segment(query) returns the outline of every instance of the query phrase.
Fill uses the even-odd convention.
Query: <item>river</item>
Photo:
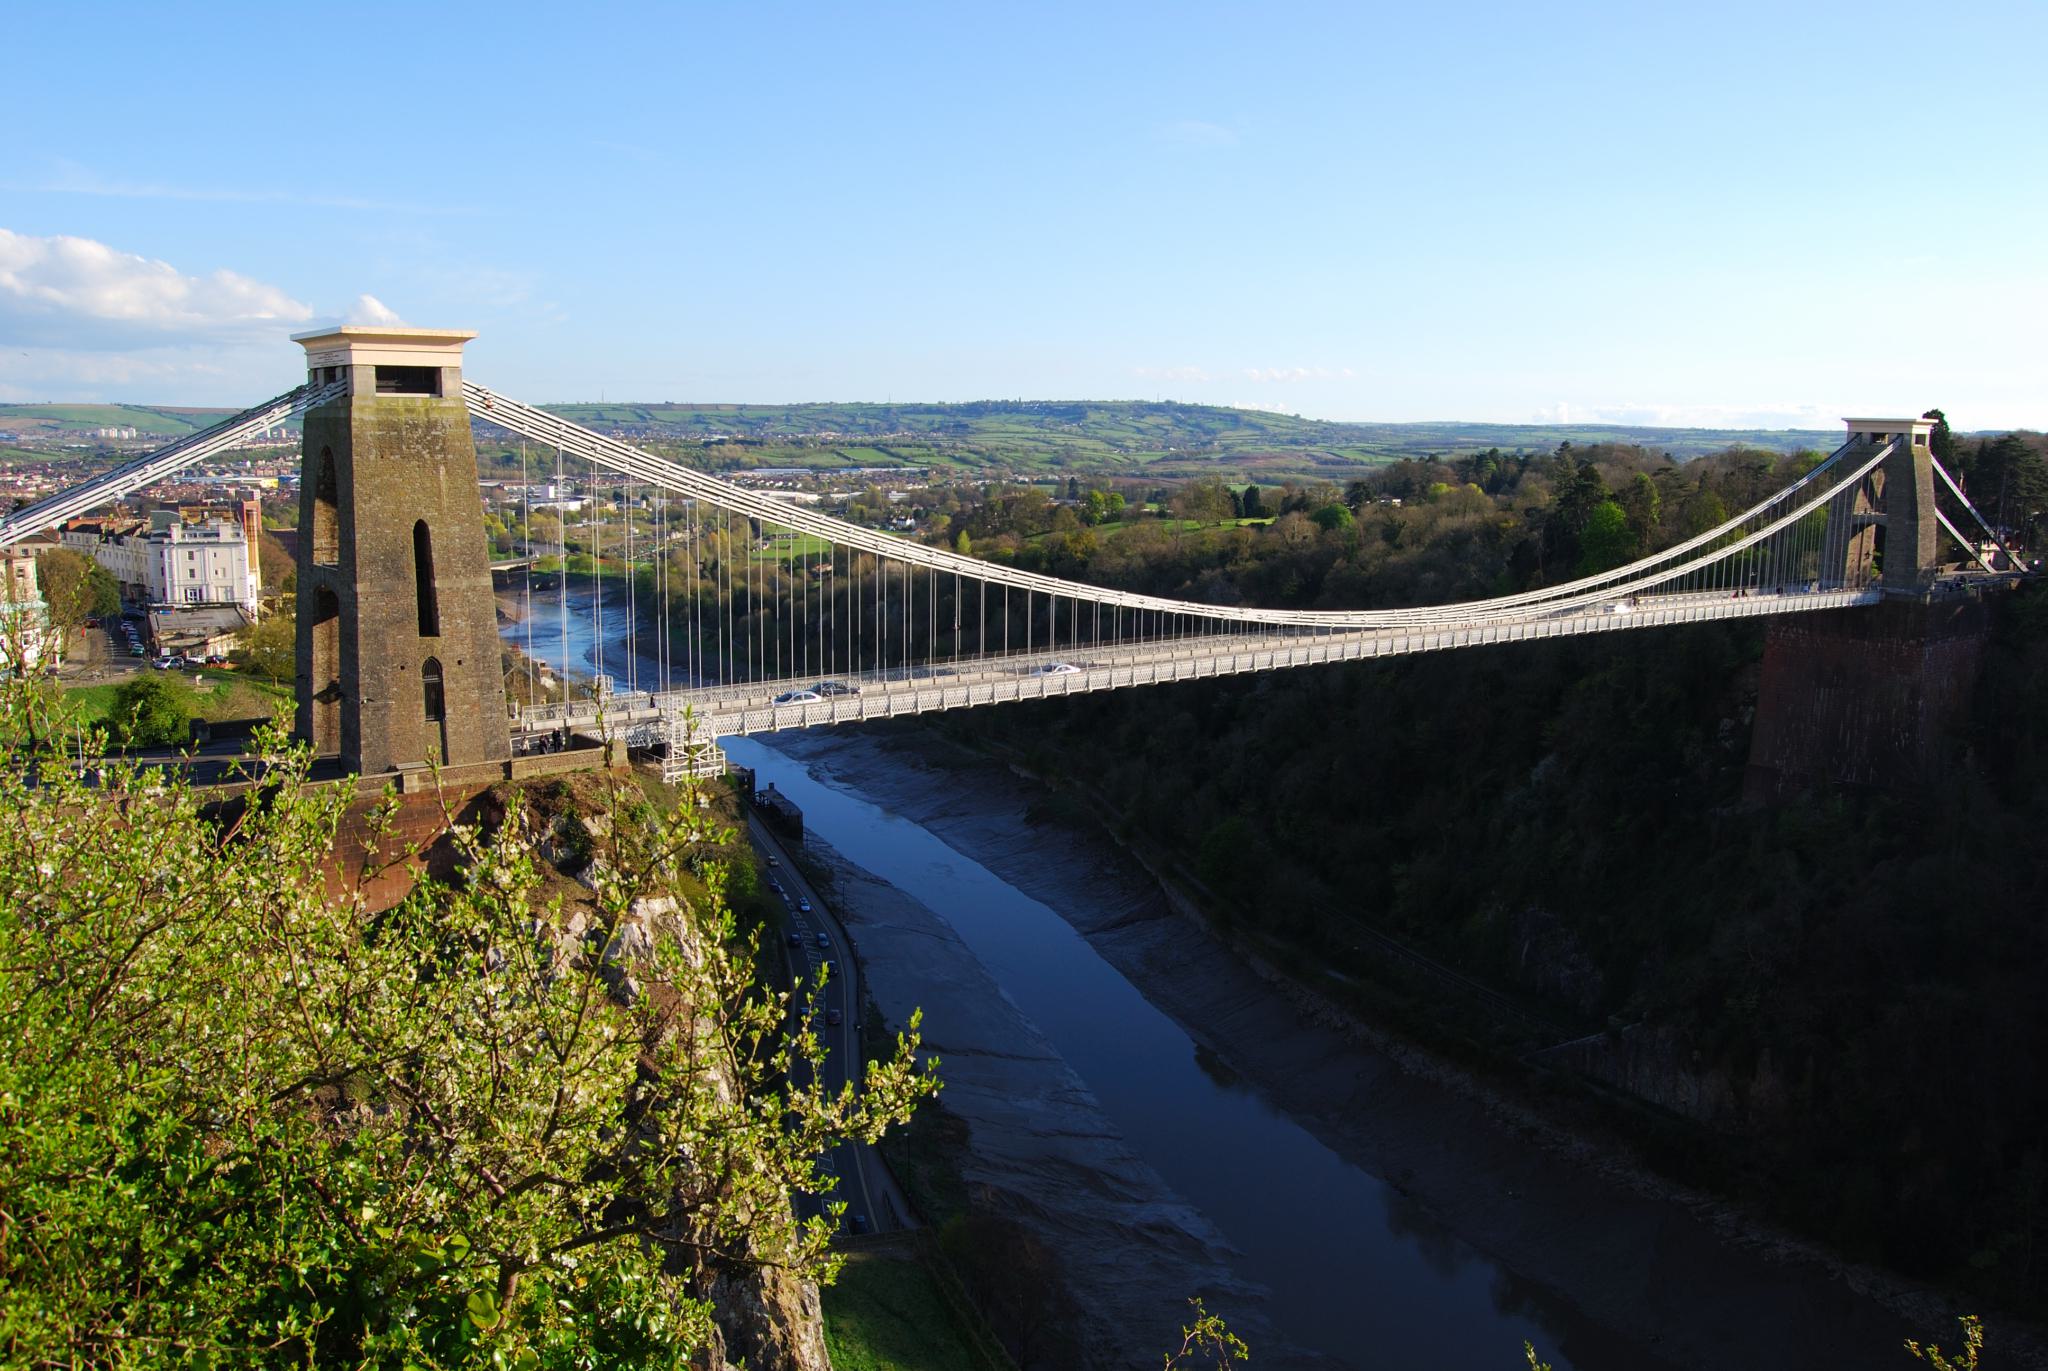
[[[1003,768],[963,757],[926,732],[823,731],[727,742],[727,753],[801,806],[810,838],[845,875],[836,892],[880,1009],[894,1023],[920,1005],[952,1107],[973,1129],[971,1178],[992,1204],[1035,1226],[1074,1276],[1104,1365],[1154,1365],[1194,1293],[1254,1341],[1254,1367],[1514,1368],[1525,1338],[1561,1371],[1650,1371],[1681,1366],[1809,1367],[1878,1365],[1899,1346],[1893,1322],[1808,1264],[1780,1264],[1726,1242],[1682,1203],[1630,1191],[1530,1142],[1477,1104],[1309,1021],[1193,925],[1171,913],[1144,869],[1100,834],[1031,817],[1044,792]],[[570,669],[590,667],[589,592],[570,589]],[[555,663],[563,641],[555,614],[537,601],[533,655]],[[624,613],[607,612],[607,668],[622,676]]]

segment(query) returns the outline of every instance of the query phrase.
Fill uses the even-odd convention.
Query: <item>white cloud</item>
[[[1206,384],[1218,379],[1202,367],[1192,366],[1158,367],[1139,366],[1133,368],[1134,375],[1144,379],[1194,384]]]
[[[1852,411],[1839,405],[1769,400],[1743,405],[1717,405],[1676,402],[1611,402],[1586,404],[1561,401],[1538,410],[1534,422],[1563,425],[1608,425],[1669,428],[1720,428],[1825,430],[1839,427],[1841,416]]]
[[[93,240],[71,236],[35,237],[0,229],[0,329],[13,343],[55,348],[119,350],[156,345],[242,339],[261,331],[276,331],[309,320],[313,311],[279,289],[223,268],[202,276],[187,275],[166,262],[124,252]]]
[[[0,230],[0,400],[124,401],[243,405],[289,386],[304,366],[295,349],[282,345],[286,334],[313,322],[312,310],[277,287],[226,269],[195,275],[166,263],[81,237],[26,235]]]
[[[275,204],[390,214],[445,215],[474,213],[472,209],[391,202],[369,198],[258,187],[190,186],[159,182],[137,182],[114,179],[64,159],[48,159],[53,172],[41,179],[0,183],[0,188],[15,193],[88,196],[106,198],[240,204]]]
[[[1246,368],[1243,373],[1246,378],[1257,383],[1278,383],[1282,384],[1325,380],[1352,379],[1356,375],[1352,367],[1339,368],[1294,366],[1290,367]]]
[[[0,402],[117,402],[244,406],[283,390],[304,378],[303,357],[296,348],[279,347],[276,343],[247,340],[196,346],[168,345],[127,350],[0,347]]]
[[[374,295],[360,294],[347,313],[345,321],[355,324],[393,326],[402,325],[404,320]]]

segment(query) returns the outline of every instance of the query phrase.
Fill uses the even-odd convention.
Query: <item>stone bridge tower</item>
[[[1876,529],[1884,529],[1883,569],[1879,583],[1887,594],[1925,597],[1938,574],[1938,536],[1931,446],[1932,420],[1917,418],[1847,418],[1846,422],[1851,449],[1845,460],[1856,462],[1896,437],[1900,445],[1865,482],[1855,498],[1851,518],[1831,524],[1827,533],[1823,577],[1833,585],[1861,583],[1876,555]]]
[[[369,775],[434,760],[450,766],[504,760],[510,756],[510,741],[474,444],[461,386],[461,351],[474,333],[351,325],[294,335],[306,349],[310,383],[345,382],[347,393],[305,414],[297,574],[296,731],[322,755],[338,755],[350,771]]]

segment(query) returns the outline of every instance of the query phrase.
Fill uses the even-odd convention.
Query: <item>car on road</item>
[[[1060,676],[1080,673],[1080,668],[1072,664],[1061,661],[1053,661],[1034,668],[1029,674],[1038,677]]]
[[[820,681],[811,688],[812,692],[823,697],[859,695],[859,688],[837,681]]]
[[[152,661],[153,668],[160,670],[171,670],[183,667],[183,658],[169,656],[161,656]]]
[[[788,944],[792,947],[800,947],[802,941],[800,932],[794,929],[790,929],[787,934],[787,938]]]
[[[821,702],[823,697],[814,691],[801,689],[787,692],[774,698],[773,704],[777,706]]]
[[[773,867],[779,866],[779,859],[777,855],[773,853],[769,853],[766,857],[766,862],[768,866]]]
[[[870,1222],[865,1214],[855,1213],[850,1215],[848,1221],[854,1234],[859,1235],[867,1234],[871,1228]]]
[[[771,878],[769,882],[769,886],[772,892],[778,895],[784,894],[784,888],[778,880]]]
[[[816,935],[816,942],[819,947],[829,949],[831,946],[830,938],[827,932],[820,930]]]
[[[843,1021],[842,1011],[837,1008],[829,1008],[827,1016],[827,1021],[830,1026],[840,1026]]]
[[[811,912],[811,904],[807,897],[799,896],[798,903],[798,908],[803,912]]]

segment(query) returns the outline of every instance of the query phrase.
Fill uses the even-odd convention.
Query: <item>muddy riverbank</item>
[[[1061,916],[1196,1044],[1205,1071],[1303,1126],[1346,1163],[1386,1183],[1390,1198],[1358,1240],[1418,1249],[1452,1277],[1481,1272],[1494,1313],[1526,1317],[1540,1348],[1585,1371],[1606,1367],[1868,1367],[1905,1362],[1901,1339],[1950,1333],[1932,1302],[1912,1322],[1860,1289],[1860,1273],[1817,1262],[1716,1206],[1656,1185],[1628,1166],[1535,1127],[1484,1094],[1447,1080],[1418,1054],[1379,1050],[1315,1017],[1173,911],[1138,865],[1097,829],[1032,819],[1047,808],[1043,788],[923,732],[783,735],[766,741],[832,786],[856,793],[938,838]],[[1513,1339],[1494,1357],[1489,1336],[1472,1343],[1443,1328],[1442,1291],[1399,1277],[1353,1287],[1348,1298],[1359,1334],[1357,1356],[1297,1364],[1484,1366],[1515,1365]],[[878,883],[861,871],[852,883],[855,929],[887,1013],[918,998],[919,972],[882,992],[904,940],[945,936],[888,912]],[[1245,1218],[1212,1201],[1195,1207],[1211,1222],[1242,1279]],[[1288,1291],[1270,1292],[1247,1312],[1289,1327]],[[1160,1143],[1140,1137],[1131,1151],[1148,1166],[1161,1160]],[[1180,1120],[1191,1153],[1202,1151],[1203,1119]],[[981,1053],[1000,1052],[1010,1025],[977,1041]],[[1184,1165],[1169,1142],[1163,1165],[1169,1175]],[[1062,1254],[1087,1244],[1054,1235]],[[1165,1187],[1185,1204],[1184,1183]],[[976,1132],[977,1157],[992,1140]],[[874,934],[859,926],[878,911]]]

